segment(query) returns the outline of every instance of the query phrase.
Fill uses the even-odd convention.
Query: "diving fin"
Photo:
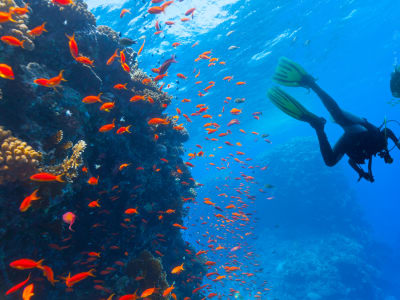
[[[307,122],[313,127],[324,126],[326,121],[325,119],[318,116],[310,112],[302,105],[298,101],[278,87],[273,87],[268,90],[268,96],[272,103],[276,106],[282,111],[288,115],[298,120],[302,121]]]
[[[280,57],[279,62],[274,74],[273,79],[277,83],[285,86],[296,87],[302,86],[301,82],[305,76],[310,76],[300,65],[292,61],[285,57]]]

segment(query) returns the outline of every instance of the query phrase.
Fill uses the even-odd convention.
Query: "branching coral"
[[[11,135],[11,131],[7,130],[0,126],[0,185],[9,182],[14,182],[18,180],[26,180],[30,175],[34,173],[39,163],[39,159],[41,158],[41,153],[35,151],[32,147],[27,145],[27,143],[22,141]]]
[[[58,165],[54,166],[48,166],[43,168],[44,170],[53,174],[64,174],[64,178],[68,181],[71,182],[73,178],[77,177],[78,173],[78,167],[83,164],[82,155],[86,147],[86,142],[80,139],[72,148],[72,154],[70,157],[66,157],[62,163]]]

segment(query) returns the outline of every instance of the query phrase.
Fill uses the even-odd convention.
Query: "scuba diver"
[[[344,133],[332,149],[324,130],[326,120],[310,112],[291,96],[278,87],[270,88],[267,95],[276,106],[285,113],[294,118],[308,123],[315,129],[319,141],[320,149],[324,161],[327,166],[333,166],[337,164],[346,153],[349,158],[348,163],[359,175],[358,182],[363,178],[370,182],[374,182],[374,178],[372,174],[372,157],[378,155],[384,159],[385,163],[391,164],[393,160],[388,149],[388,139],[391,139],[400,150],[400,143],[398,139],[390,129],[386,127],[386,120],[382,126],[377,127],[370,123],[364,118],[360,118],[342,110],[334,100],[316,84],[315,79],[310,75],[298,64],[286,58],[281,57],[273,79],[278,83],[285,86],[296,87],[301,87],[312,89],[318,96],[326,108],[330,113],[334,121],[343,128]],[[368,159],[368,172],[364,171],[360,165],[365,164]]]

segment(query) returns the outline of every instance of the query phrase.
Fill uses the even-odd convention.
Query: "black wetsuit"
[[[360,178],[364,178],[372,182],[374,181],[371,169],[372,163],[372,157],[381,152],[387,150],[388,138],[392,139],[400,150],[399,141],[391,130],[387,128],[381,131],[379,128],[370,123],[365,119],[359,118],[350,114],[342,110],[335,101],[312,80],[307,80],[306,87],[311,88],[319,97],[332,116],[335,122],[343,128],[345,132],[332,149],[324,130],[324,122],[319,124],[311,124],[316,130],[320,146],[321,153],[327,166],[333,166],[337,164],[345,154],[349,157],[349,163],[355,171],[359,174]],[[361,168],[359,164],[364,164],[368,159],[368,173]]]

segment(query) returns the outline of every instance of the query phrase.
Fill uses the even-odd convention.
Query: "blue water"
[[[174,114],[177,107],[187,114],[194,112],[194,104],[205,103],[210,107],[208,113],[214,117],[210,122],[225,124],[234,117],[227,112],[233,107],[241,108],[243,112],[239,117],[241,124],[227,140],[242,143],[246,157],[255,158],[254,164],[266,163],[255,159],[296,137],[315,136],[313,129],[286,116],[267,100],[266,91],[274,84],[271,79],[279,57],[286,56],[299,63],[318,80],[318,84],[337,100],[344,109],[367,119],[372,123],[380,126],[384,119],[398,119],[400,107],[387,104],[392,98],[389,87],[390,74],[399,58],[400,31],[398,27],[399,3],[387,0],[323,1],[237,1],[233,0],[213,1],[185,1],[177,1],[167,9],[165,14],[153,16],[146,13],[150,1],[115,1],[108,5],[101,5],[97,0],[89,3],[98,20],[98,24],[111,26],[124,35],[138,40],[138,44],[133,47],[137,50],[142,42],[141,36],[146,36],[146,43],[142,54],[139,58],[139,67],[151,74],[151,70],[175,53],[179,63],[171,65],[166,81],[172,85],[167,91],[175,98],[168,112]],[[347,164],[347,158],[334,168],[341,169],[340,175],[348,185],[362,211],[362,216],[370,227],[372,239],[391,253],[399,249],[400,220],[398,214],[400,206],[399,201],[398,181],[400,153],[393,150],[394,165],[386,165],[379,159],[374,160],[375,183],[357,182],[358,176]],[[201,144],[206,155],[215,154],[216,158],[194,159],[193,177],[199,182],[207,184],[199,191],[198,202],[204,197],[215,199],[219,192],[213,186],[225,182],[234,186],[234,179],[243,169],[233,164],[229,170],[219,172],[207,163],[217,161],[235,151],[221,143],[213,144],[205,140],[206,134],[201,126],[208,120],[192,116],[193,123],[182,121],[190,134],[190,139],[185,145],[187,153],[197,151],[196,144]],[[286,89],[314,113],[328,119],[326,131],[332,144],[343,134],[341,128],[332,122],[326,110],[315,95],[303,89]],[[219,212],[206,207],[191,207],[187,224]],[[212,55],[227,63],[207,68],[207,62],[193,62],[201,52],[212,50]],[[393,267],[398,261],[385,261],[380,265],[383,280],[390,281],[399,276]],[[252,248],[268,242],[268,231],[257,226],[256,239],[246,239]],[[207,239],[201,236],[199,227],[190,227],[186,238],[192,242]],[[270,134],[271,145],[253,134],[240,135],[237,131],[239,127],[248,132],[254,131],[263,134]],[[193,19],[183,24],[178,20],[190,7],[197,7]],[[198,91],[206,86],[208,81],[216,81],[215,85],[204,98],[197,97]],[[226,97],[247,98],[243,104],[223,104]],[[391,285],[385,296],[393,296],[400,300],[400,293]],[[163,31],[162,35],[155,35],[154,21],[159,19]],[[119,15],[121,8],[130,8],[132,13],[120,20]],[[259,288],[264,280],[269,281],[269,274],[261,274],[256,281]],[[324,202],[324,193],[309,195],[316,201]],[[261,185],[269,183],[263,181],[262,173],[256,171],[254,175]],[[188,76],[188,80],[176,80],[175,73],[182,73]],[[163,23],[167,20],[174,20],[177,24],[169,28]],[[252,211],[260,209],[264,200],[253,204]],[[252,117],[253,112],[263,112],[259,121]],[[235,76],[230,83],[224,82],[222,78],[229,75]],[[398,125],[390,124],[399,136],[400,130]],[[180,46],[175,49],[170,45],[174,42],[181,42]],[[247,85],[235,86],[236,81],[245,81]],[[192,99],[191,103],[179,102],[184,98]],[[221,117],[217,116],[225,105],[225,112]],[[266,224],[261,213],[259,224]],[[201,73],[198,79],[193,78],[199,69]],[[197,80],[204,81],[200,86],[194,84]],[[235,50],[227,50],[231,46],[241,47]],[[234,285],[226,283],[225,289]],[[329,181],[320,184],[329,186]],[[197,41],[197,47],[191,47]],[[222,180],[230,175],[229,180]]]

